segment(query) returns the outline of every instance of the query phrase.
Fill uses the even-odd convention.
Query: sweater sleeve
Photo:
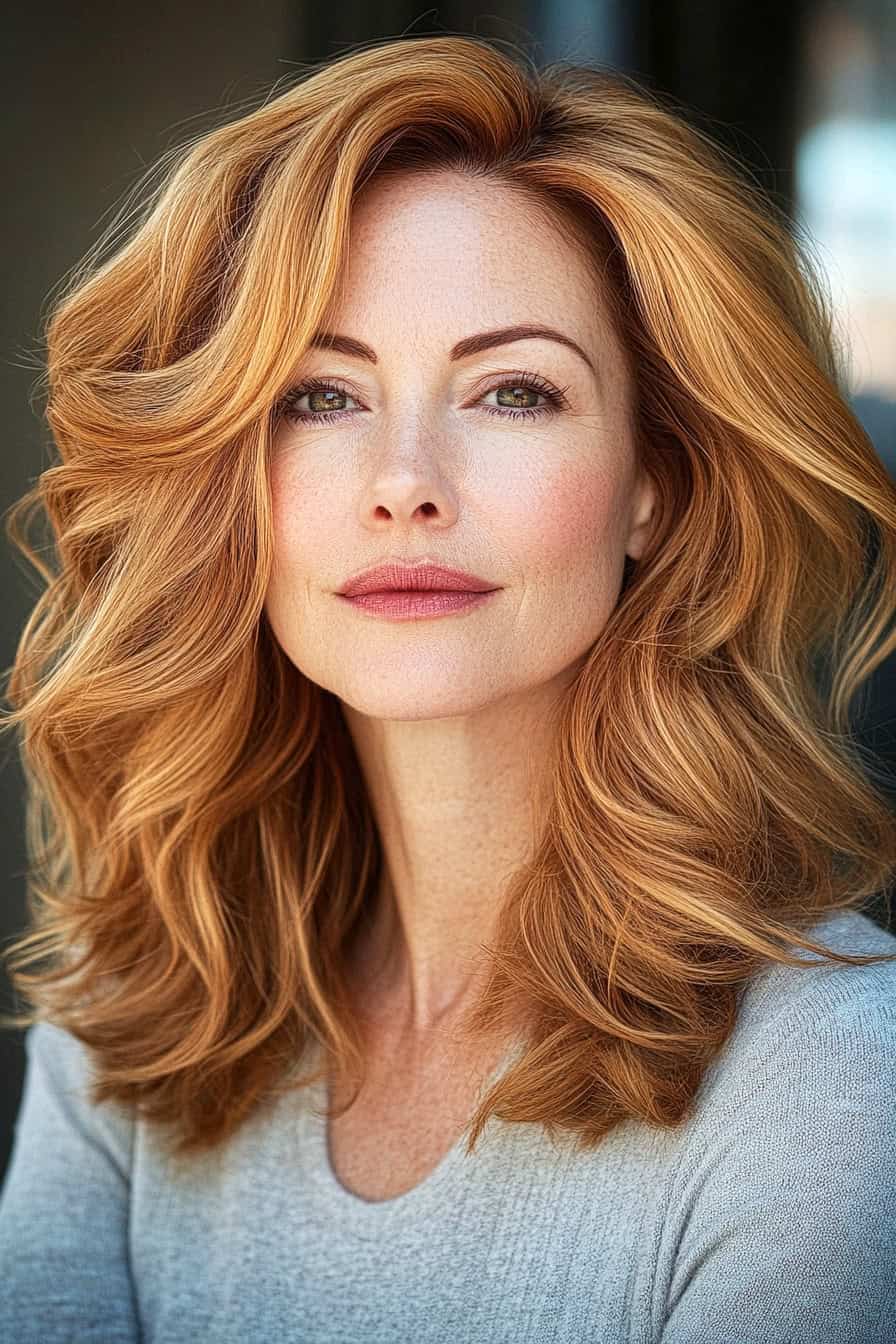
[[[682,1179],[683,1218],[660,1344],[715,1344],[724,1339],[743,1344],[885,1344],[896,1339],[896,1008],[892,975],[866,977],[850,995],[821,1001],[809,995],[777,1029],[764,1057],[705,1120],[700,1158]]]
[[[81,1041],[53,1023],[37,1022],[25,1032],[26,1065],[24,1086],[0,1202],[0,1338],[22,1344],[134,1344],[141,1336],[128,1259],[130,1165],[133,1125],[127,1111],[107,1104],[92,1108],[88,1100],[89,1054]]]

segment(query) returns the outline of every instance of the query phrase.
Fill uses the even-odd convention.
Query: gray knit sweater
[[[5,1344],[199,1344],[330,1342],[344,1344],[535,1344],[892,1344],[896,1339],[896,962],[858,968],[821,964],[805,969],[771,966],[748,985],[734,1034],[702,1083],[695,1115],[674,1131],[626,1121],[591,1154],[576,1153],[568,1135],[551,1142],[539,1126],[490,1121],[471,1159],[460,1141],[415,1189],[386,1201],[366,1202],[341,1186],[328,1162],[325,1122],[310,1109],[324,1094],[293,1094],[250,1120],[225,1148],[173,1172],[151,1130],[116,1105],[90,1108],[82,1095],[89,1064],[81,1043],[54,1025],[39,1023],[27,1032],[27,1071],[12,1155],[0,1199],[0,1339]],[[813,930],[843,951],[896,951],[896,937],[852,911],[822,920]]]

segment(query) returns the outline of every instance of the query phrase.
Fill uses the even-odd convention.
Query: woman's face
[[[643,550],[653,497],[650,481],[638,475],[631,426],[633,390],[589,262],[543,213],[502,186],[449,172],[372,181],[356,201],[343,283],[323,328],[368,346],[376,360],[312,346],[296,369],[296,386],[308,378],[327,386],[306,392],[275,428],[270,466],[276,560],[264,606],[273,632],[288,657],[308,678],[363,714],[385,719],[431,719],[474,712],[503,697],[568,679],[581,664],[618,600],[625,556]],[[411,562],[421,558],[470,571],[498,589],[479,603],[448,615],[401,621],[374,616],[337,595],[348,576],[385,559]],[[587,358],[557,340],[532,336],[452,356],[452,347],[481,333],[522,324],[550,327],[576,343]]]

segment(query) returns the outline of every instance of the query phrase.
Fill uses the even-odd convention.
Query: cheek
[[[295,577],[309,572],[327,576],[327,539],[334,536],[335,520],[326,512],[338,504],[338,493],[331,482],[327,489],[323,480],[316,480],[311,472],[300,472],[297,459],[284,456],[279,463],[275,462],[270,475],[271,520],[274,538],[274,569]]]
[[[506,541],[531,577],[545,579],[570,577],[579,571],[614,567],[617,544],[621,545],[620,528],[621,516],[619,484],[608,467],[604,472],[592,464],[587,467],[567,461],[556,470],[527,482],[519,479],[503,510],[512,534]]]
[[[290,467],[274,464],[270,476],[270,503],[273,534],[273,562],[264,604],[269,619],[279,637],[286,637],[289,629],[293,626],[292,639],[304,623],[302,619],[310,595],[309,587],[316,575],[325,580],[329,572],[326,563],[326,532],[328,520],[320,514],[318,503],[308,489],[308,482],[299,480],[296,471]]]

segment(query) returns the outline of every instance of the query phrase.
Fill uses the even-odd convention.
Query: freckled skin
[[[531,808],[554,732],[551,712],[577,672],[619,598],[625,555],[639,556],[647,540],[653,502],[652,483],[637,471],[630,425],[632,407],[627,368],[587,257],[542,210],[494,183],[443,173],[371,180],[354,205],[347,265],[322,328],[366,342],[378,355],[378,363],[314,348],[296,365],[295,378],[335,379],[350,390],[334,399],[303,396],[299,409],[312,416],[331,407],[348,413],[329,423],[278,423],[270,460],[276,562],[264,606],[276,640],[303,675],[338,697],[357,750],[383,845],[386,873],[355,961],[358,991],[371,1018],[370,1041],[389,1076],[411,1077],[422,1060],[433,1070],[432,1031],[455,1022],[479,987],[481,943],[489,939],[506,879],[531,852]],[[444,618],[398,623],[370,618],[333,595],[349,575],[390,555],[431,558],[478,574],[502,589],[485,602]],[[482,331],[524,322],[553,326],[583,346],[598,375],[568,347],[543,338],[516,341],[452,363],[448,353],[456,341]],[[524,420],[488,411],[547,405],[542,393],[513,402],[524,371],[565,392],[567,407]]]
[[[448,174],[376,183],[362,195],[353,217],[349,260],[339,300],[324,326],[367,342],[379,355],[378,365],[322,351],[310,352],[297,373],[351,383],[360,396],[332,402],[353,416],[330,424],[281,424],[275,438],[271,481],[278,554],[265,609],[279,641],[307,676],[365,714],[400,720],[462,714],[495,696],[556,678],[593,643],[617,600],[624,555],[639,553],[652,494],[647,480],[635,489],[625,368],[584,257],[540,215],[499,187]],[[499,598],[459,617],[399,626],[363,618],[330,595],[346,576],[387,552],[434,555],[504,586]],[[479,383],[488,387],[484,402],[499,407],[492,375],[532,370],[566,392],[570,407],[540,419],[506,420],[467,403]],[[573,352],[544,339],[515,342],[451,366],[447,349],[464,335],[519,321],[541,321],[573,336],[597,363],[603,386]]]

